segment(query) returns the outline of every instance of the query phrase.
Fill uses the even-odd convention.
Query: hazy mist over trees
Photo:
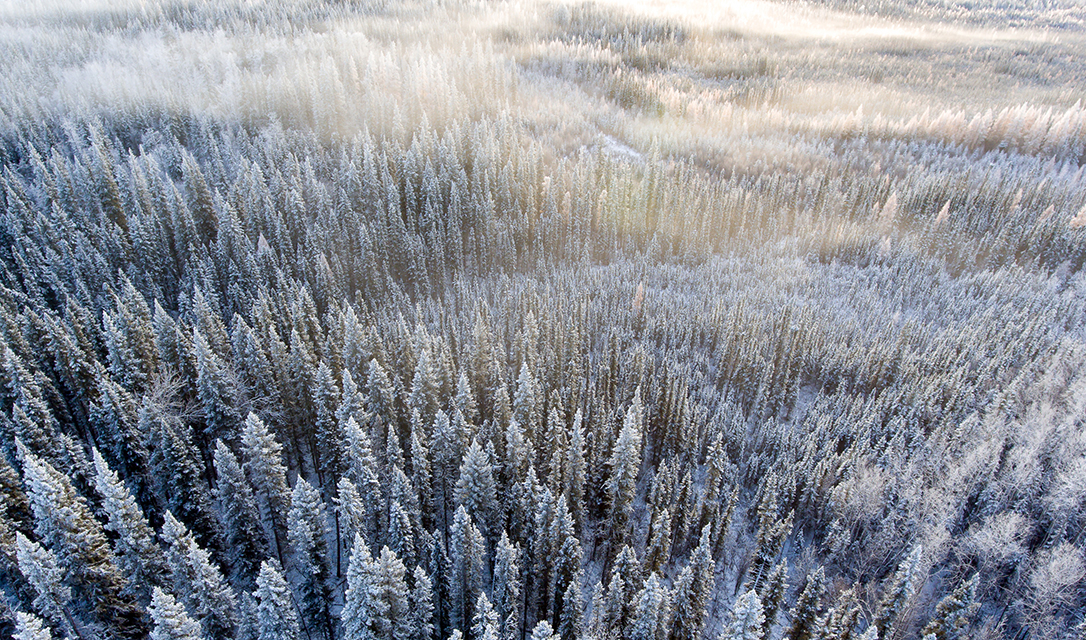
[[[0,638],[90,640],[1045,640],[1086,635],[1086,12],[1077,0],[901,0],[597,2],[258,1],[0,0]]]

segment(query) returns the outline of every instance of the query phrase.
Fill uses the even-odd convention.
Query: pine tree
[[[153,622],[153,629],[150,634],[150,640],[204,640],[199,624],[189,616],[184,607],[175,598],[158,587],[154,587],[151,603],[148,609]]]
[[[308,630],[329,638],[333,629],[329,607],[331,599],[329,558],[326,539],[327,531],[326,509],[318,491],[303,478],[299,477],[295,483],[288,518],[288,538],[293,551],[294,567],[301,579],[300,596],[302,614]]]
[[[292,596],[286,582],[275,561],[262,561],[256,580],[256,623],[257,635],[255,640],[299,640],[301,633]]]

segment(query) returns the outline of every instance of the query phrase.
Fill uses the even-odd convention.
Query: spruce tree
[[[519,635],[522,602],[521,551],[519,547],[510,541],[504,530],[496,548],[493,576],[493,602],[499,621],[499,640],[516,640]]]
[[[439,407],[438,392],[438,386],[428,350],[423,349],[417,361],[407,402],[408,408],[419,412],[421,417],[426,420],[431,420]]]
[[[499,640],[499,620],[498,616],[485,593],[481,591],[476,602],[473,622],[472,627],[472,636],[473,640]]]
[[[342,466],[341,445],[343,438],[340,432],[340,424],[336,416],[341,397],[341,392],[329,366],[323,360],[317,368],[315,376],[312,401],[315,408],[316,422],[313,428],[316,433],[316,453],[318,460],[317,469],[322,482],[327,487],[334,483],[341,473]]]
[[[783,560],[772,569],[763,583],[762,590],[759,594],[760,598],[763,603],[765,622],[763,628],[763,637],[769,638],[771,629],[775,623],[776,617],[783,603],[788,588],[787,579],[787,560]]]
[[[13,636],[14,640],[53,640],[53,636],[51,631],[48,627],[43,625],[42,620],[33,614],[25,613],[20,611],[15,613],[16,632]]]
[[[175,598],[158,587],[154,587],[151,603],[148,609],[153,623],[153,628],[149,636],[150,640],[204,640],[205,636],[201,632],[199,624],[189,616],[182,604],[178,602]]]
[[[584,525],[586,516],[585,493],[585,488],[587,468],[585,454],[585,446],[582,411],[578,409],[574,416],[568,446],[565,457],[565,470],[563,474],[564,492],[567,498],[570,510],[577,524],[577,529],[579,533]]]
[[[488,452],[482,448],[477,440],[473,440],[463,460],[455,490],[455,501],[458,506],[463,506],[476,522],[484,536],[488,536],[494,523],[496,512],[496,486],[492,471],[492,466]]]
[[[60,628],[75,632],[75,624],[68,612],[72,596],[71,590],[64,581],[65,573],[58,564],[56,556],[50,551],[39,544],[30,540],[20,532],[16,532],[16,552],[19,569],[36,594],[32,605],[36,610]]]
[[[154,533],[135,499],[95,448],[92,453],[96,471],[95,486],[102,499],[102,507],[108,519],[105,529],[115,534],[114,548],[118,554],[118,563],[141,602],[149,602],[151,589],[156,586],[163,586],[162,579],[166,569],[161,557],[161,552],[154,538]]]
[[[194,353],[196,357],[197,381],[197,392],[203,411],[206,438],[210,441],[221,438],[229,442],[236,442],[241,419],[236,381],[222,357],[215,352],[201,333],[195,329],[193,337]]]
[[[748,590],[739,596],[732,607],[732,617],[727,629],[721,636],[721,640],[759,640],[763,639],[764,617],[761,601],[753,590]]]
[[[669,590],[661,581],[656,573],[652,572],[645,581],[641,589],[634,599],[629,626],[625,637],[629,640],[665,640],[668,636],[671,618],[671,600]]]
[[[282,460],[282,447],[268,430],[263,421],[252,412],[246,419],[242,434],[242,444],[246,459],[244,468],[256,491],[256,495],[265,516],[270,523],[278,557],[282,560],[287,549],[287,523],[286,516],[290,508],[291,496],[286,480],[287,472]]]
[[[218,510],[224,531],[230,565],[239,585],[250,586],[256,577],[262,559],[266,556],[268,544],[265,538],[252,489],[232,451],[222,440],[217,440],[214,454],[215,466],[218,477],[218,483],[215,491],[219,506]]]
[[[671,515],[669,509],[663,508],[653,518],[650,537],[647,546],[645,560],[645,567],[648,572],[659,572],[670,558],[671,552]]]
[[[896,571],[890,579],[876,608],[872,623],[878,632],[880,637],[888,637],[893,628],[895,622],[901,614],[906,604],[920,586],[922,549],[919,544],[899,565]]]
[[[703,529],[698,547],[694,550],[688,563],[674,583],[674,619],[671,632],[672,640],[696,640],[702,636],[708,604],[713,594],[716,564],[712,554],[712,545],[710,541],[711,525],[706,525]]]
[[[362,536],[356,533],[352,546],[347,575],[347,584],[343,609],[341,613],[341,621],[343,637],[352,640],[374,640],[374,635],[370,627],[374,624],[374,617],[379,614],[371,596],[371,586],[375,569],[373,560],[367,544]]]
[[[219,567],[213,562],[209,553],[201,547],[187,528],[167,511],[161,533],[166,549],[166,559],[175,593],[180,594],[186,606],[200,623],[206,636],[213,640],[226,640],[234,636],[237,626],[237,599],[233,590],[226,582]]]
[[[256,580],[256,640],[299,640],[302,636],[292,595],[284,578],[275,561],[262,561]]]
[[[543,394],[538,381],[531,369],[529,363],[525,361],[521,365],[516,391],[513,401],[513,418],[523,430],[526,441],[533,447],[539,444],[536,440],[541,426],[543,409]]]
[[[942,598],[936,606],[935,613],[921,632],[922,637],[932,636],[937,640],[958,640],[970,623],[970,619],[980,605],[976,600],[976,592],[980,574],[974,574],[970,579],[962,583],[953,591]]]
[[[623,425],[616,440],[608,464],[611,475],[607,482],[607,492],[611,507],[611,527],[615,544],[628,540],[633,510],[637,479],[641,463],[642,409],[639,389],[627,411]]]
[[[366,408],[374,420],[374,424],[387,425],[397,420],[396,395],[388,375],[383,366],[375,358],[370,360],[367,370],[366,385],[368,391]]]
[[[486,565],[485,542],[480,532],[475,526],[465,508],[461,506],[456,511],[450,534],[450,568],[448,582],[448,591],[451,608],[449,618],[451,627],[466,630],[472,617],[472,611],[478,592],[484,587],[484,572]]]
[[[819,567],[817,571],[809,575],[805,586],[791,612],[792,623],[786,634],[787,640],[810,640],[816,637],[819,630],[817,624],[820,608],[820,603],[825,591],[825,576],[823,567]]]
[[[116,559],[101,524],[94,518],[84,498],[77,494],[69,479],[50,465],[21,448],[24,478],[31,507],[35,517],[35,531],[40,540],[56,554],[58,563],[69,568],[75,597],[87,603],[91,608],[97,620],[119,634],[139,634],[144,627],[140,609],[128,593],[126,581],[116,563]]]
[[[560,636],[553,631],[553,628],[548,621],[540,621],[533,629],[529,640],[560,640]]]
[[[161,405],[146,399],[140,410],[139,427],[147,434],[152,451],[151,465],[166,507],[191,528],[205,548],[219,549],[220,544],[218,523],[214,515],[211,493],[205,478],[201,454],[194,442],[191,428],[176,416],[166,412]]]
[[[344,424],[345,452],[346,466],[345,477],[351,481],[358,493],[365,507],[363,523],[367,526],[363,533],[368,536],[375,532],[378,506],[382,501],[381,481],[370,438],[351,415]]]
[[[346,544],[357,534],[367,537],[368,521],[367,512],[372,510],[364,502],[356,486],[348,478],[343,477],[337,485],[337,493],[335,499],[335,507],[340,523],[340,533],[341,543]]]
[[[331,637],[332,625],[330,610],[331,598],[329,557],[326,539],[327,531],[326,509],[318,491],[303,478],[299,477],[295,483],[288,518],[288,537],[293,555],[293,567],[300,577],[300,601],[303,618],[309,631],[324,637]]]
[[[855,626],[861,614],[860,604],[856,595],[855,587],[851,587],[839,595],[834,605],[820,621],[818,626],[822,629],[819,637],[823,640],[852,640]]]
[[[413,585],[409,594],[410,618],[410,632],[409,637],[413,640],[432,640],[434,633],[434,599],[433,582],[428,574],[421,566],[416,566],[413,575]]]

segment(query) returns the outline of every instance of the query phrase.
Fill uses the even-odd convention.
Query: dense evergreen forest
[[[0,2],[0,636],[28,640],[965,640],[1083,638],[1086,630],[1086,16],[1077,2],[697,2],[655,3],[163,2],[54,0],[31,8]]]

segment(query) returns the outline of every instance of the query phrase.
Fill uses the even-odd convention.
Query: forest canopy
[[[257,1],[1,0],[0,21],[0,636],[19,638],[211,640],[953,640],[1081,638],[1086,630],[1086,15],[1076,0],[884,1],[479,2],[278,0]]]

